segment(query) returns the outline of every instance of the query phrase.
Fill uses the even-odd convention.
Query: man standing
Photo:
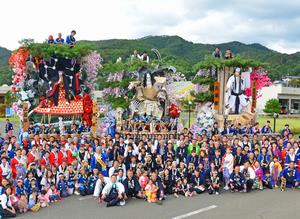
[[[6,119],[6,122],[5,131],[9,138],[11,138],[12,137],[14,128],[13,129],[13,124],[9,122],[9,119]]]
[[[12,178],[15,179],[16,179],[17,175],[17,167],[21,162],[21,149],[16,149],[15,153],[16,155],[10,162],[11,167],[12,171]]]

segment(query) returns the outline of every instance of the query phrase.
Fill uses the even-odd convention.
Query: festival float
[[[208,129],[213,126],[213,122],[217,122],[219,127],[228,126],[232,124],[236,125],[241,124],[242,126],[250,124],[253,125],[256,119],[256,103],[258,99],[262,94],[260,92],[263,87],[271,84],[271,81],[267,74],[268,72],[263,68],[263,64],[251,59],[245,59],[238,56],[230,59],[218,59],[211,57],[206,57],[204,61],[200,62],[196,67],[198,71],[193,81],[196,86],[195,90],[191,92],[193,97],[193,101],[197,103],[196,109],[197,113],[197,121],[192,125],[191,130],[194,133],[199,133],[204,129]]]
[[[26,132],[31,121],[49,126],[56,127],[61,133],[64,132],[63,126],[74,123],[85,122],[89,127],[96,126],[96,120],[92,118],[97,107],[93,106],[92,96],[95,86],[98,70],[101,66],[101,56],[87,45],[83,44],[78,44],[74,46],[64,45],[58,45],[43,43],[35,43],[31,42],[23,44],[20,48],[13,52],[9,60],[9,64],[14,73],[12,79],[12,91],[16,94],[17,100],[12,107],[21,120],[23,125],[24,132]]]
[[[119,72],[114,72],[109,74],[106,81],[102,92],[104,100],[110,106],[105,111],[109,113],[101,119],[100,126],[100,131],[99,136],[108,133],[113,135],[115,130],[111,127],[115,127],[116,131],[126,134],[130,134],[137,138],[146,133],[151,138],[158,134],[166,136],[172,134],[177,134],[177,129],[180,125],[178,119],[180,115],[179,101],[174,94],[174,90],[170,89],[173,83],[186,80],[183,74],[179,72],[173,66],[162,66],[155,62],[151,64],[138,60],[134,60],[128,62],[129,68],[120,70]]]

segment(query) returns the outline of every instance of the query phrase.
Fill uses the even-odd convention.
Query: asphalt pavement
[[[255,191],[246,194],[242,193],[232,193],[223,191],[219,196],[215,195],[201,194],[194,197],[187,198],[182,196],[178,198],[171,196],[164,200],[162,205],[158,205],[154,203],[150,204],[142,200],[131,199],[123,206],[113,207],[107,208],[104,203],[99,204],[90,196],[83,197],[79,196],[75,196],[69,197],[59,202],[51,204],[50,207],[41,209],[39,212],[31,212],[20,215],[16,218],[29,219],[85,219],[96,219],[100,218],[119,219],[150,219],[154,218],[165,219],[180,219],[184,218],[193,219],[199,218],[204,219],[214,219],[218,218],[227,219],[283,219],[295,219],[300,217],[300,190],[289,190],[285,192],[280,192],[278,188],[273,190]]]

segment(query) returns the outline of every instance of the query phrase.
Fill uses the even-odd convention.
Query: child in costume
[[[57,188],[60,194],[60,197],[67,197],[69,195],[68,192],[68,188],[67,183],[66,181],[63,173],[60,173],[59,175],[59,179],[57,185],[58,185]]]
[[[73,166],[70,165],[68,168],[67,178],[68,194],[71,195],[73,194],[75,190],[76,174],[74,170],[73,171]]]
[[[50,206],[49,205],[49,199],[47,195],[45,194],[47,194],[46,190],[42,190],[39,196],[38,197],[38,202],[42,208]]]
[[[38,211],[40,208],[40,203],[38,201],[38,191],[36,188],[32,190],[32,192],[29,197],[28,206],[29,209],[34,212]]]
[[[15,188],[15,195],[18,197],[16,198],[20,198],[21,194],[25,194],[25,189],[24,187],[22,178],[20,178],[17,180],[17,184]]]
[[[220,181],[220,177],[219,179],[218,173],[217,171],[213,171],[213,172],[210,178],[208,190],[209,194],[213,194],[216,193],[214,194],[219,195]]]
[[[60,192],[59,192],[57,188],[56,190],[55,184],[52,183],[50,186],[50,188],[48,190],[46,195],[48,196],[50,202],[58,202],[56,201],[61,200],[60,196]]]
[[[139,181],[140,185],[143,191],[144,190],[145,190],[146,185],[148,184],[149,178],[147,175],[147,171],[143,170],[142,176],[140,176]]]
[[[176,184],[173,188],[173,192],[175,197],[178,198],[180,194],[181,195],[185,195],[182,185],[182,183],[181,178],[177,178],[176,180]]]
[[[23,193],[21,193],[19,197],[18,206],[19,212],[22,213],[26,213],[28,210],[28,203],[26,195]]]
[[[263,183],[263,187],[266,188],[273,189],[272,180],[272,178],[270,174],[270,170],[269,172],[268,168],[263,176],[262,183]]]
[[[76,190],[78,190],[80,194],[80,195],[84,196],[87,195],[88,185],[88,177],[84,168],[83,167],[80,171],[80,172],[77,182],[75,186]]]
[[[272,184],[276,189],[278,186],[278,182],[280,173],[282,170],[282,166],[279,161],[278,159],[279,158],[275,156],[273,159],[273,160],[270,164],[270,171],[272,180]]]
[[[155,184],[154,185],[152,180],[151,178],[145,188],[145,195],[146,199],[149,203],[153,203],[157,202],[157,194],[158,188]]]
[[[185,178],[184,177],[183,182],[181,186],[184,193],[185,197],[190,197],[197,194],[196,193],[196,192],[193,191],[189,183],[188,182],[187,178]]]

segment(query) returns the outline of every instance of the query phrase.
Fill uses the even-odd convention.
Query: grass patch
[[[2,122],[6,122],[6,119],[8,118],[9,120],[10,122],[15,123],[19,123],[20,121],[19,117],[15,116],[13,117],[8,117],[6,118],[7,117],[4,117],[0,118],[1,123]]]
[[[297,135],[300,133],[300,117],[280,117],[276,119],[276,132],[278,132],[280,133],[282,129],[283,129],[285,124],[289,124],[291,130]],[[265,125],[267,120],[268,120],[271,122],[271,126],[273,130],[274,124],[274,118],[270,116],[261,116],[257,118],[257,122],[259,122],[261,127]]]

